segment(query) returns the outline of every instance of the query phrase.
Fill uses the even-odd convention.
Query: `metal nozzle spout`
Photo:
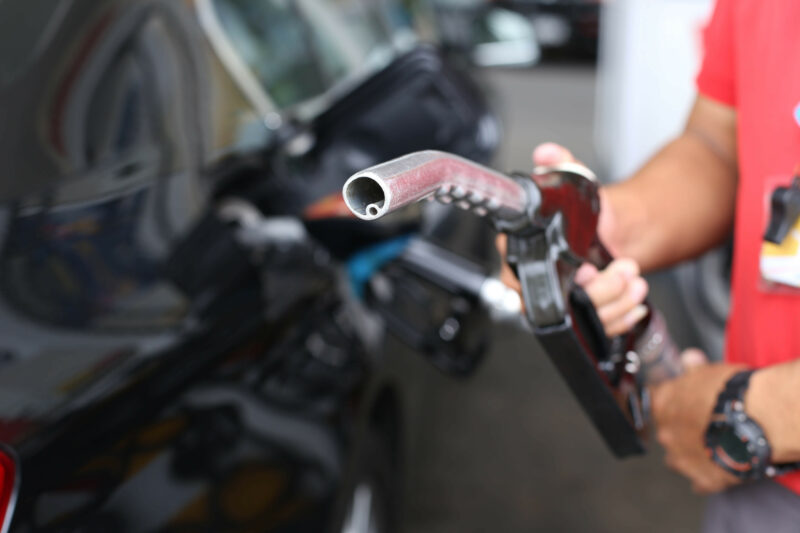
[[[434,151],[420,151],[372,167],[358,173],[348,179],[343,188],[344,199],[349,209],[358,217],[365,220],[373,220],[404,206],[431,196],[444,203],[452,203],[465,209],[470,209],[481,215],[491,214],[501,218],[515,218],[526,212],[527,193],[521,186],[509,177],[476,163],[449,153]]]

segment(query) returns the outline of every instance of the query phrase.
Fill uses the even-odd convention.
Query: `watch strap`
[[[741,413],[746,416],[753,425],[759,429],[763,436],[763,427],[755,420],[746,415],[744,408],[744,397],[755,369],[742,371],[737,373],[727,381],[722,391],[719,395],[713,411],[715,415],[720,415],[726,413],[726,406],[733,403],[733,410]],[[795,471],[800,470],[800,462],[793,462],[791,463],[771,463],[766,466],[763,474],[767,477],[777,477]],[[764,436],[767,450],[771,456],[771,449]]]
[[[745,393],[749,385],[750,379],[755,370],[750,370],[742,371],[736,374],[728,380],[719,395],[714,410],[715,415],[724,413],[725,407],[728,403],[736,401],[743,402]]]

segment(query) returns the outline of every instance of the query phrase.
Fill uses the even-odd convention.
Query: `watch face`
[[[719,431],[718,438],[717,447],[721,449],[734,464],[745,464],[749,468],[752,455],[749,451],[746,444],[736,433],[733,428],[726,426]]]
[[[769,461],[771,452],[762,430],[758,423],[740,411],[732,410],[712,420],[706,435],[706,444],[714,459],[718,464],[731,473],[743,479],[756,479],[764,473]]]
[[[739,373],[729,380],[724,389],[720,394],[705,436],[705,444],[712,460],[724,469],[741,479],[752,480],[774,475],[775,468],[770,466],[771,450],[763,430],[756,420],[749,417],[745,411],[743,396],[753,370]]]

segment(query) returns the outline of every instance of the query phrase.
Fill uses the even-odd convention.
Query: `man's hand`
[[[705,494],[719,492],[740,482],[737,478],[722,469],[712,461],[704,445],[704,437],[718,396],[727,381],[737,372],[743,370],[744,366],[723,364],[708,364],[705,356],[700,350],[690,349],[681,354],[686,373],[682,376],[651,388],[652,404],[652,415],[656,426],[658,439],[666,451],[665,461],[667,465],[689,479],[695,492]]]
[[[636,262],[630,259],[616,259],[607,268],[600,272],[593,265],[585,264],[576,272],[575,282],[587,292],[609,337],[627,332],[646,315],[647,310],[643,303],[648,291],[648,284],[640,275],[640,271]],[[553,166],[566,162],[575,162],[574,156],[566,149],[553,143],[546,143],[537,147],[533,154],[534,166]],[[508,286],[520,292],[521,288],[518,280],[508,265],[503,260],[501,274],[501,280]],[[602,238],[604,228],[614,223],[602,209],[598,229]],[[501,255],[505,260],[506,236],[502,233],[497,240],[497,247]]]

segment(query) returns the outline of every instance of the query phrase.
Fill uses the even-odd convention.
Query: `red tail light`
[[[18,485],[18,466],[14,454],[0,445],[0,533],[6,533],[10,527],[11,520],[16,500]]]

